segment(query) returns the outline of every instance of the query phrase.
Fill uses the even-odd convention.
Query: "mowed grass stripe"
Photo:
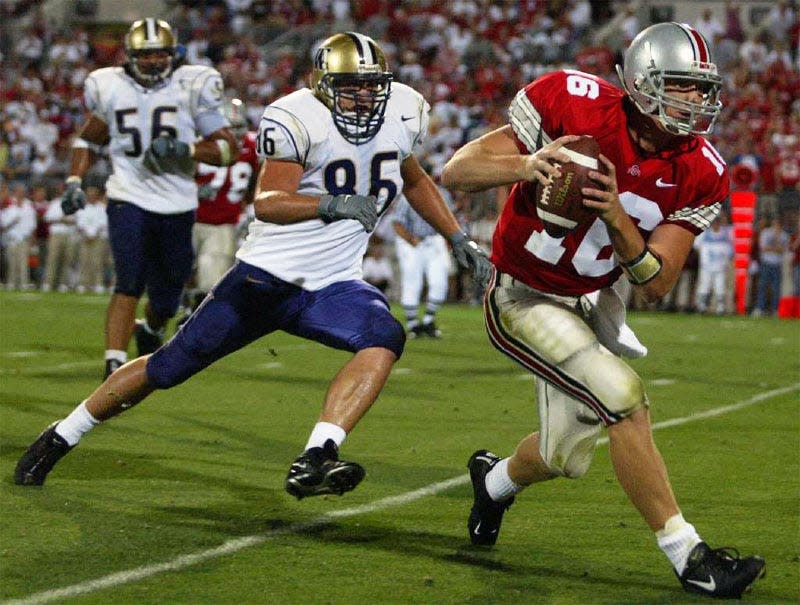
[[[61,588],[39,592],[24,598],[5,601],[2,605],[36,605],[78,596],[138,581],[164,572],[179,571],[205,561],[222,557],[259,545],[271,539],[284,535],[305,532],[331,524],[336,520],[375,512],[407,504],[425,497],[435,495],[469,482],[469,474],[464,474],[456,477],[395,496],[380,499],[370,503],[327,513],[314,520],[294,524],[264,533],[230,540],[217,547],[179,556],[167,562],[145,566],[111,574],[92,580]],[[682,425],[706,418],[719,416],[762,403],[779,396],[800,390],[800,382],[788,386],[763,392],[741,401],[678,418],[658,422],[653,425],[654,430]],[[607,436],[598,440],[598,446],[608,442]]]

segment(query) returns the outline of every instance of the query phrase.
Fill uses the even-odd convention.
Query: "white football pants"
[[[210,225],[212,224],[195,223],[193,227],[193,245],[196,257],[196,288],[201,291],[209,292],[216,283],[233,265],[236,248],[236,226],[232,224]]]
[[[484,302],[486,325],[491,342],[496,348],[536,374],[540,424],[540,453],[553,472],[568,477],[579,477],[588,469],[602,424],[612,425],[649,403],[641,379],[625,361],[600,344],[597,335],[586,320],[578,297],[557,296],[537,291],[507,275],[496,273]]]
[[[428,301],[437,304],[441,304],[446,300],[448,288],[448,278],[450,267],[450,255],[448,251],[445,238],[438,234],[422,239],[417,246],[413,246],[401,237],[396,238],[396,252],[401,275],[401,306],[406,307],[419,306],[423,285],[427,281],[428,289]]]

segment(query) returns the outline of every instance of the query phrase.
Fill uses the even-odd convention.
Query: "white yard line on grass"
[[[16,368],[0,368],[0,376],[5,375],[36,375],[93,366],[102,367],[103,361],[95,359],[93,360],[88,360],[49,365],[44,366],[40,365],[32,365],[28,367]],[[287,351],[300,351],[309,349],[316,346],[323,347],[314,343],[305,344],[300,342],[299,344],[292,344],[266,347],[263,352],[271,356],[276,356]],[[3,354],[2,356],[11,358],[30,357],[41,354],[38,352],[22,351],[24,352],[12,352]],[[258,366],[263,369],[269,369],[279,367],[266,361],[266,365]]]
[[[58,371],[69,370],[84,367],[96,366],[100,368],[101,361],[95,360],[91,361],[87,360],[85,361],[69,362],[45,366],[39,366],[35,365],[27,367],[13,369],[9,368],[0,368],[0,375],[28,375],[45,374]]]
[[[1,605],[36,605],[86,594],[148,578],[160,573],[181,570],[205,561],[229,555],[260,544],[275,537],[301,532],[331,524],[334,520],[378,511],[398,506],[469,483],[469,475],[465,474],[444,481],[435,483],[419,489],[361,505],[327,513],[314,520],[290,525],[260,534],[230,540],[214,548],[179,556],[169,561],[119,572],[69,586],[36,593],[20,599],[6,601]],[[800,389],[800,382],[789,386],[760,393],[742,401],[682,417],[659,422],[653,425],[654,430],[686,424],[698,420],[721,415],[765,402],[770,399]],[[607,442],[607,436],[598,441],[598,446]]]

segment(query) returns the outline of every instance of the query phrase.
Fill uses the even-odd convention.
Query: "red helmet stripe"
[[[693,28],[687,26],[686,28],[693,39],[697,52],[699,62],[706,63],[710,61],[710,54],[705,40],[702,35]]]

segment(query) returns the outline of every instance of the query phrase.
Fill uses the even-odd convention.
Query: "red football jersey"
[[[518,92],[509,109],[509,117],[521,151],[531,153],[551,140],[567,134],[590,135],[596,138],[602,153],[615,164],[621,202],[646,240],[657,225],[665,222],[678,225],[697,235],[708,227],[730,191],[726,164],[716,150],[703,137],[690,135],[680,149],[664,155],[643,155],[629,136],[623,104],[625,92],[599,78],[582,72],[566,70],[545,75]],[[492,260],[499,270],[509,274],[538,290],[565,295],[579,295],[611,285],[621,273],[604,223],[599,219],[578,227],[562,238],[549,237],[535,211],[535,183],[526,181],[515,184],[505,205],[493,237]]]
[[[195,178],[199,188],[199,204],[196,215],[196,222],[207,224],[237,224],[242,210],[242,201],[250,186],[251,181],[258,172],[259,164],[255,149],[255,132],[247,132],[240,147],[238,160],[230,166],[215,166],[202,163],[198,164]]]

